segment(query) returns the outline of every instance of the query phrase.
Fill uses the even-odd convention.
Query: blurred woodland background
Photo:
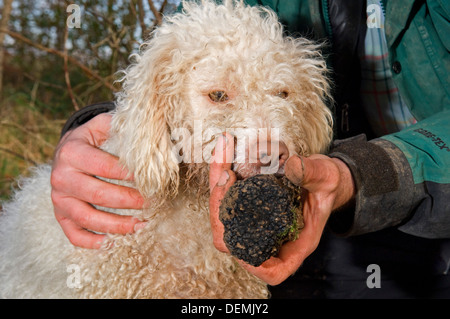
[[[1,15],[0,22],[0,201],[6,199],[15,185],[14,180],[17,176],[26,174],[30,166],[50,160],[60,136],[61,129],[70,114],[86,105],[102,101],[113,100],[115,91],[120,90],[120,84],[116,82],[116,72],[127,66],[129,54],[137,51],[143,40],[149,37],[151,32],[161,21],[163,15],[173,13],[181,0],[77,0],[73,2],[61,0],[0,0]]]

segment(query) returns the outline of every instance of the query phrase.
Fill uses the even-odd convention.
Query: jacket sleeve
[[[115,109],[115,105],[114,102],[102,102],[87,106],[77,111],[69,117],[63,128],[61,133],[61,137],[65,135],[69,131],[87,122],[91,119],[100,114],[109,112]]]
[[[369,141],[361,136],[337,142],[329,155],[343,160],[349,167],[355,181],[356,191],[355,200],[352,207],[332,213],[329,222],[330,228],[337,233],[347,236],[367,233],[394,226],[405,233],[426,238],[450,238],[450,110],[445,110],[400,132]]]

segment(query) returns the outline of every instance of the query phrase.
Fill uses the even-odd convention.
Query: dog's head
[[[329,87],[326,78],[326,64],[320,54],[318,46],[307,40],[283,36],[283,29],[275,13],[263,8],[247,7],[240,1],[224,1],[224,5],[218,5],[211,1],[185,2],[183,12],[166,19],[162,26],[155,31],[140,54],[134,55],[134,63],[125,70],[123,89],[118,96],[116,113],[113,118],[112,131],[118,142],[118,155],[134,175],[137,187],[146,196],[163,193],[165,198],[177,192],[180,176],[180,163],[206,168],[217,137],[227,130],[237,138],[247,159],[234,168],[244,176],[258,172],[262,152],[283,161],[290,155],[298,153],[305,155],[323,152],[330,143],[332,136],[332,116],[326,105]],[[251,149],[257,150],[257,165],[248,164]],[[272,151],[260,147],[264,142]],[[279,149],[280,155],[275,154],[274,149]]]

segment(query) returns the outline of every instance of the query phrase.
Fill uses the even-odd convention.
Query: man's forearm
[[[370,141],[361,136],[339,142],[330,152],[330,156],[338,158],[345,162],[351,170],[356,185],[355,200],[353,207],[333,213],[329,222],[331,229],[344,235],[354,235],[366,233],[397,225],[400,230],[412,235],[428,238],[445,238],[450,237],[450,186],[450,152],[445,149],[444,144],[450,145],[448,133],[447,122],[450,112],[447,111],[425,120],[401,132]],[[440,133],[432,135],[432,131]]]

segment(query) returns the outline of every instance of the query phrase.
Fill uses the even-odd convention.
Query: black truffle
[[[289,181],[285,176],[280,178],[273,175],[258,175],[238,181],[229,189],[220,206],[219,217],[224,226],[224,242],[232,255],[254,266],[258,266],[271,257],[277,255],[282,244],[287,241],[296,239],[304,225],[300,197],[300,189]]]

